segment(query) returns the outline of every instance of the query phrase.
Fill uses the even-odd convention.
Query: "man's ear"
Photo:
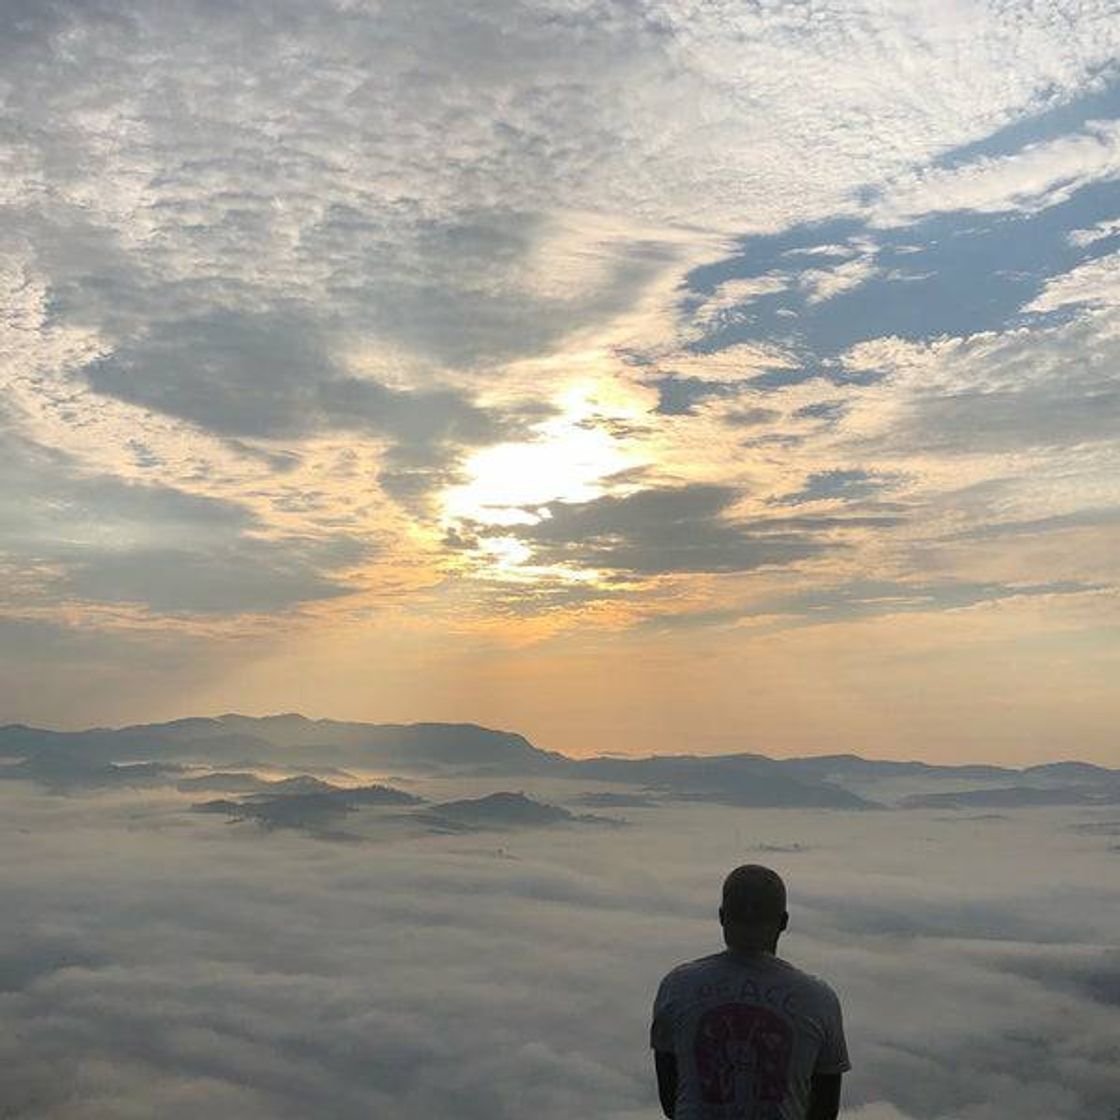
[[[779,925],[779,931],[783,932],[787,929],[789,920],[788,912],[783,912]]]
[[[724,919],[724,910],[721,905],[718,911],[719,922],[721,926],[725,924]]]

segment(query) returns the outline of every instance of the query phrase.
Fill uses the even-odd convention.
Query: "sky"
[[[145,3],[0,0],[0,721],[78,728],[238,710],[385,721],[464,720],[521,731],[542,747],[566,751],[826,753],[1025,763],[1072,756],[1116,765],[1120,690],[1120,123],[1119,21],[1113,3],[1005,0],[846,4],[661,0]]]
[[[0,1111],[19,1120],[191,1120],[203,1114],[267,1120],[405,1115],[445,1120],[553,1120],[582,1115],[631,1120],[658,1115],[647,1030],[656,983],[674,964],[721,948],[716,910],[723,871],[741,860],[770,862],[788,881],[790,925],[778,951],[828,981],[840,996],[853,1070],[843,1078],[847,1120],[1069,1120],[1114,1114],[1120,1080],[1115,1025],[1120,989],[1115,927],[1119,822],[1113,807],[1016,811],[993,817],[904,810],[873,812],[753,811],[680,802],[626,811],[629,828],[582,826],[501,834],[436,835],[381,843],[330,843],[187,811],[188,798],[151,790],[55,797],[18,782],[0,782],[0,832],[9,861],[0,924]]]

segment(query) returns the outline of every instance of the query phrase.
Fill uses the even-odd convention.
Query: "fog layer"
[[[792,924],[780,952],[831,981],[843,1000],[854,1069],[844,1084],[846,1114],[863,1120],[1111,1117],[1120,1098],[1120,955],[1114,947],[1120,884],[1116,806],[1021,808],[998,814],[934,811],[755,810],[686,802],[611,807],[629,827],[586,827],[578,822],[456,835],[410,831],[345,844],[189,811],[196,794],[115,789],[62,798],[12,780],[0,784],[6,888],[0,934],[0,1116],[52,1120],[173,1120],[213,1113],[248,1120],[395,1116],[466,1120],[654,1117],[657,1109],[646,1033],[656,981],[676,962],[720,948],[715,912],[721,875],[740,861],[766,861],[787,876]],[[433,801],[485,792],[477,781],[411,786]],[[541,790],[553,804],[577,805],[590,787],[572,782]]]

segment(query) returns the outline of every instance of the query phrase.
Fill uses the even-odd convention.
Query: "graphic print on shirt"
[[[792,1025],[769,1008],[741,1003],[729,1003],[708,1010],[700,1017],[694,1037],[694,1052],[702,1099],[706,1104],[734,1106],[733,1115],[747,1117],[771,1113],[765,1106],[780,1104],[786,1096],[794,1036]]]

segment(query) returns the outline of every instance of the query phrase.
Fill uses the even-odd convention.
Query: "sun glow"
[[[585,502],[622,489],[609,480],[642,462],[631,440],[624,439],[624,426],[637,422],[645,402],[612,400],[605,407],[598,382],[585,380],[569,387],[554,402],[559,412],[536,426],[532,438],[481,449],[465,463],[466,481],[443,493],[443,528],[477,539],[473,556],[496,574],[526,578],[587,579],[593,574],[532,565],[532,548],[508,534],[487,535],[487,530],[507,530],[518,525],[531,526],[550,516],[547,507],[550,502]]]
[[[585,384],[572,387],[556,402],[561,412],[535,427],[535,438],[529,441],[501,444],[479,450],[465,465],[467,481],[446,491],[443,502],[445,518],[454,523],[468,521],[477,525],[503,526],[538,523],[542,516],[541,507],[552,501],[578,502],[591,500],[607,492],[607,478],[636,465],[638,459],[608,424],[633,420],[634,416],[620,415],[614,406],[607,417],[593,395],[594,386]]]

